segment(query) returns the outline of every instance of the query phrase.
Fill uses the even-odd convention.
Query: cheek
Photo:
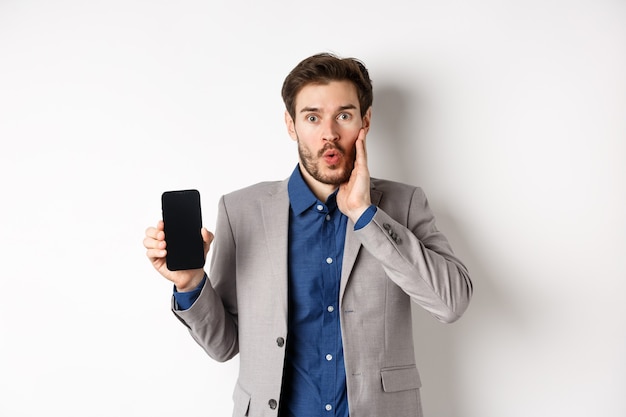
[[[341,134],[341,136],[344,140],[346,144],[346,146],[353,147],[356,142],[357,139],[361,128],[352,126],[352,127],[344,129]]]
[[[316,133],[316,127],[311,125],[305,124],[300,124],[295,127],[295,132],[297,135],[301,140],[310,140],[315,137]]]
[[[299,130],[298,129],[297,134],[298,141],[306,147],[310,147],[315,143],[314,136],[312,133],[306,130]]]

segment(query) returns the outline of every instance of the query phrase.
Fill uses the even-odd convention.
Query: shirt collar
[[[295,215],[299,215],[319,201],[305,182],[303,178],[298,164],[290,176],[288,183],[288,193],[291,207]],[[336,205],[336,197],[337,189],[328,198],[327,202],[325,203],[331,211]]]

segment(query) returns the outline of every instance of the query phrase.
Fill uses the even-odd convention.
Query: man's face
[[[355,85],[348,81],[333,81],[327,84],[310,84],[303,87],[296,97],[295,104],[295,116],[294,120],[286,111],[285,118],[289,133],[293,140],[297,141],[301,167],[305,168],[303,174],[306,178],[325,184],[336,186],[348,180],[354,166],[355,156],[355,143],[361,128],[369,129],[370,109],[362,119]]]

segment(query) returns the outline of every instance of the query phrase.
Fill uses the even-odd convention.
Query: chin
[[[318,180],[322,182],[327,184],[338,185],[347,181],[350,177],[350,172],[345,168],[336,168],[334,169],[330,168],[326,170],[326,173],[322,172]]]

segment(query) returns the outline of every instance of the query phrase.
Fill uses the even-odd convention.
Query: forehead
[[[331,81],[325,84],[317,83],[312,83],[305,85],[298,93],[295,101],[296,113],[305,108],[333,109],[349,105],[355,106],[359,110],[359,102],[356,87],[351,81]]]

